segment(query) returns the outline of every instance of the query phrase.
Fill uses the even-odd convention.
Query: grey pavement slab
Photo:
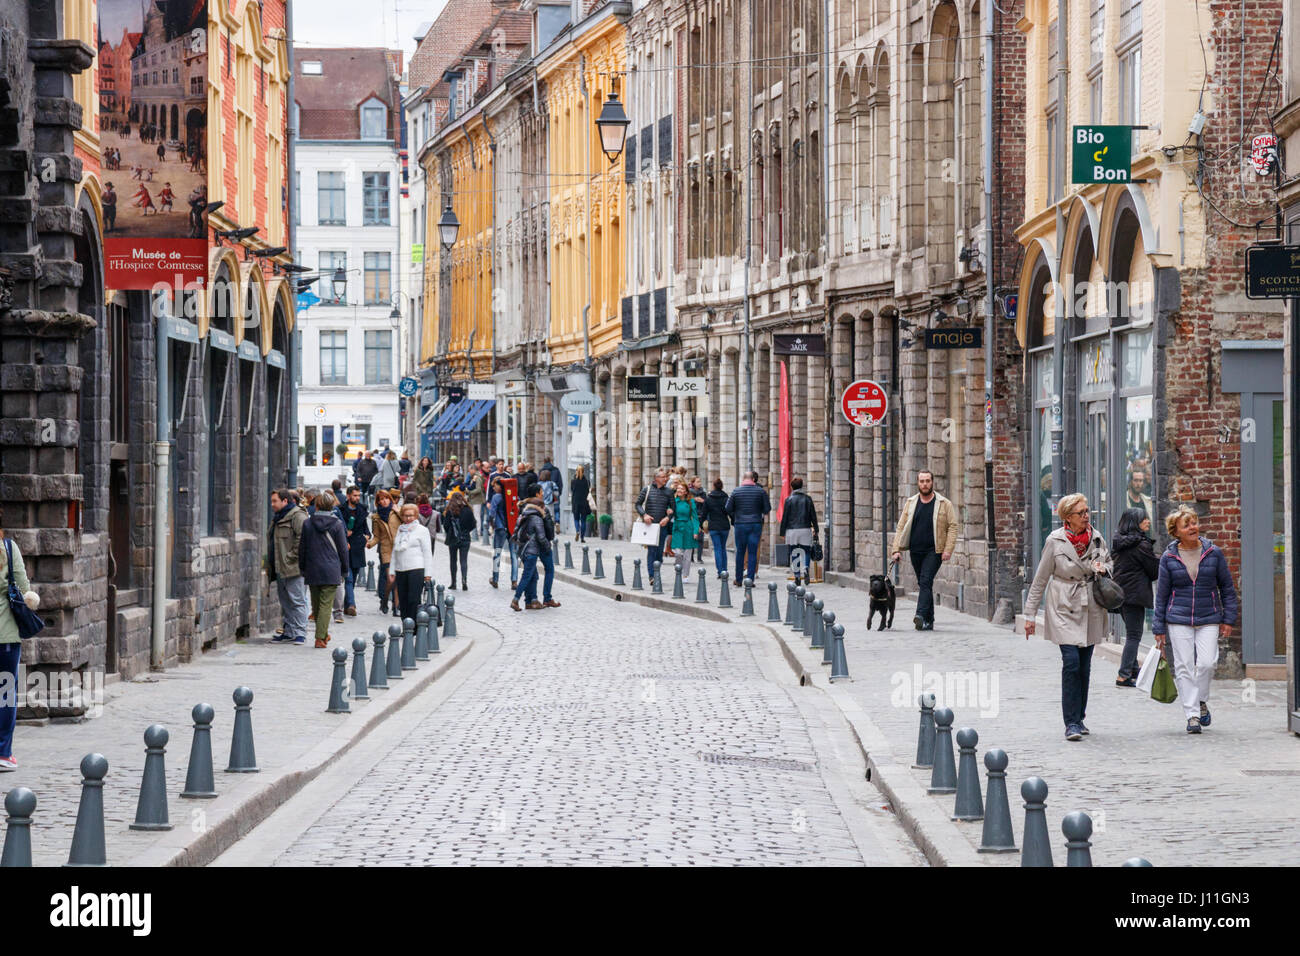
[[[954,730],[970,725],[979,733],[979,770],[985,749],[999,746],[1009,754],[1008,783],[1017,842],[1024,817],[1018,786],[1027,776],[1041,776],[1049,784],[1048,819],[1058,864],[1065,860],[1060,818],[1074,809],[1088,812],[1094,821],[1093,858],[1096,865],[1115,865],[1132,856],[1144,856],[1159,866],[1209,864],[1247,866],[1293,864],[1300,814],[1294,801],[1279,798],[1276,783],[1300,775],[1300,740],[1285,729],[1286,691],[1284,682],[1214,680],[1211,694],[1212,725],[1199,736],[1187,736],[1180,706],[1158,704],[1135,690],[1114,687],[1117,657],[1112,646],[1094,657],[1086,722],[1093,733],[1077,743],[1065,742],[1060,707],[1060,656],[1056,646],[942,607],[936,610],[936,630],[918,633],[911,624],[915,603],[900,598],[894,630],[866,632],[867,594],[831,583],[812,586],[846,628],[845,645],[851,680],[829,684],[821,650],[809,650],[807,639],[780,625],[762,625],[782,643],[793,670],[824,690],[848,718],[873,764],[874,776],[933,863],[1016,865],[1018,855],[976,855],[982,825],[951,822],[953,796],[928,796],[929,771],[912,770],[918,722],[917,695],[930,690],[955,713]],[[656,600],[675,611],[741,621],[737,612],[664,599]],[[777,580],[784,612],[786,569],[761,567],[755,594]],[[624,542],[605,542],[606,558],[622,552],[626,565],[643,551]],[[623,602],[643,599],[624,589]],[[589,588],[605,584],[569,577]]]

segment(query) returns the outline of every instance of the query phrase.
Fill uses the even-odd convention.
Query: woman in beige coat
[[[1035,619],[1041,603],[1044,611],[1044,637],[1059,646],[1062,660],[1062,707],[1066,740],[1076,741],[1089,732],[1084,723],[1088,695],[1091,659],[1094,646],[1105,640],[1109,624],[1109,613],[1092,598],[1091,575],[1110,571],[1111,563],[1103,535],[1091,526],[1087,499],[1082,494],[1069,494],[1060,499],[1057,510],[1064,526],[1055,530],[1047,537],[1039,564],[1024,608],[1026,640],[1036,631]]]

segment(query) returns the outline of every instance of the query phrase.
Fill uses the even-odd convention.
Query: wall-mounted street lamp
[[[346,295],[347,287],[347,276],[345,271],[341,266],[334,271],[331,283],[335,299],[341,299]]]
[[[437,225],[439,232],[441,244],[445,249],[449,249],[455,244],[460,224],[449,202],[447,203]]]
[[[601,141],[601,147],[612,165],[617,160],[623,151],[630,121],[616,93],[611,90],[596,121]]]

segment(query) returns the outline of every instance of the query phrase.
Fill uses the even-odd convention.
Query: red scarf
[[[1092,537],[1092,531],[1091,527],[1085,527],[1084,531],[1077,535],[1071,532],[1067,527],[1062,526],[1068,540],[1074,547],[1078,556],[1082,558]]]

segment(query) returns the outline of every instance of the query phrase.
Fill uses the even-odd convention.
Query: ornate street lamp
[[[611,164],[617,161],[624,148],[628,127],[631,122],[615,92],[611,91],[595,122],[598,128],[601,141],[601,147]]]
[[[345,296],[347,289],[347,278],[345,270],[339,266],[334,273],[331,281],[335,299],[341,299]]]
[[[437,224],[441,243],[444,248],[449,249],[455,244],[460,224],[449,202],[445,206],[443,213]]]

